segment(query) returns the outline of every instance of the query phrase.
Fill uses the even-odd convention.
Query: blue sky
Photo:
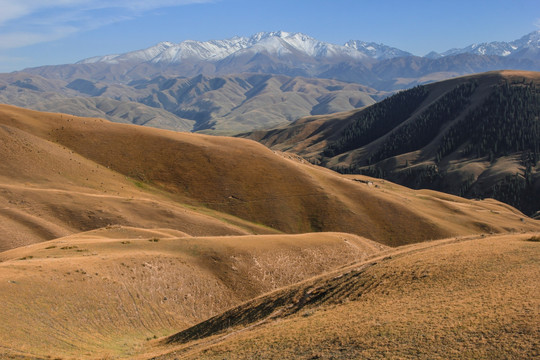
[[[125,52],[149,47],[161,41],[205,40],[229,38],[236,35],[248,36],[261,31],[278,31],[301,32],[327,42],[342,44],[351,39],[377,42],[397,47],[417,55],[423,55],[432,50],[440,52],[456,47],[464,47],[473,43],[495,41],[511,41],[540,28],[540,0],[456,0],[450,1],[432,0],[259,0],[42,0],[0,0],[0,72],[7,72],[35,66],[70,63],[93,56]]]

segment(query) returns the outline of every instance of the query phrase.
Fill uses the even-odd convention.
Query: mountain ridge
[[[396,94],[374,105],[355,111],[316,117],[308,117],[279,128],[238,135],[256,140],[275,150],[293,152],[313,162],[344,173],[355,173],[381,177],[414,188],[430,188],[472,198],[494,197],[513,205],[532,215],[540,210],[540,185],[538,167],[540,148],[537,122],[540,111],[540,72],[499,71],[460,77],[417,87]]]
[[[480,51],[478,45],[445,56],[419,57],[385,45],[352,40],[342,46],[320,41],[304,34],[280,31],[259,33],[252,36],[202,42],[188,40],[180,43],[162,42],[150,48],[122,54],[91,58],[76,64],[38,67],[10,74],[0,74],[0,101],[37,110],[66,112],[82,116],[97,116],[120,122],[127,122],[182,131],[203,131],[208,133],[229,134],[273,127],[305,116],[344,111],[370,104],[372,100],[377,101],[398,90],[464,75],[504,69],[540,71],[539,32],[533,32],[509,44],[515,48],[515,53],[505,56],[494,52]],[[283,90],[284,76],[304,82],[304,87],[299,86],[290,91]],[[250,81],[251,77],[265,78],[256,85]],[[88,99],[65,99],[65,95],[71,98],[83,97]],[[352,90],[350,84],[362,84]],[[44,79],[51,81],[43,88]],[[243,84],[235,82],[238,77]],[[198,83],[192,87],[188,82]]]
[[[429,53],[430,57],[441,57],[466,53],[482,55],[494,55],[506,57],[518,56],[528,58],[537,58],[539,54],[540,44],[540,30],[538,30],[525,35],[519,39],[510,42],[496,41],[472,44],[466,47],[450,49],[440,54],[433,52]]]
[[[167,42],[162,42],[148,48],[121,54],[98,56],[80,60],[75,64],[88,64],[100,62],[113,63],[140,60],[156,63],[178,63],[186,59],[210,60],[214,61],[221,60],[238,52],[243,52],[247,51],[276,53],[282,55],[295,51],[311,57],[322,57],[343,56],[358,60],[364,60],[368,58],[383,60],[399,57],[416,56],[409,52],[383,44],[358,40],[349,40],[344,45],[339,45],[321,41],[302,33],[292,33],[284,31],[276,31],[274,32],[260,32],[249,37],[242,37],[236,36],[230,39],[202,41],[186,40],[179,43]],[[433,51],[421,57],[436,58],[465,53],[481,55],[518,56],[528,49],[540,49],[540,30],[525,35],[519,39],[509,42],[496,41],[469,45],[463,48],[450,49],[439,54]]]
[[[507,69],[540,71],[539,41],[516,40],[515,53],[511,56],[488,55],[466,50],[453,52],[447,56],[432,55],[423,57],[381,44],[352,40],[343,45],[337,45],[318,40],[300,33],[280,32],[257,33],[250,38],[237,37],[226,40],[214,40],[203,42],[188,40],[178,44],[163,42],[150,48],[122,54],[93,57],[79,63],[31,68],[23,71],[54,79],[72,81],[81,78],[89,80],[127,83],[131,81],[159,76],[172,76],[223,75],[249,72],[333,79],[359,83],[385,91],[402,89],[430,81],[478,72]],[[539,33],[533,32],[521,38],[537,38]]]
[[[158,76],[154,78],[134,80],[126,84],[87,80],[80,78],[71,81],[48,79],[37,75],[17,73],[13,74],[0,74],[0,102],[30,108],[34,110],[66,113],[79,116],[100,117],[116,122],[150,126],[178,131],[212,131],[224,133],[233,133],[272,126],[295,120],[300,117],[312,114],[323,114],[372,104],[385,94],[365,86],[333,80],[258,74],[241,74],[218,76],[199,75],[189,78],[178,76]]]

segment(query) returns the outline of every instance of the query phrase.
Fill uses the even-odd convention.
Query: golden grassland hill
[[[517,309],[511,305],[522,301],[533,279],[536,245],[518,232],[540,231],[540,224],[513,208],[495,200],[473,201],[429,190],[416,191],[385,181],[358,175],[343,175],[311,164],[292,154],[274,152],[251,140],[182,133],[114,123],[104,120],[38,112],[0,105],[0,230],[0,284],[0,357],[9,359],[56,358],[75,359],[175,357],[174,352],[193,357],[229,356],[231,351],[241,357],[255,357],[250,344],[261,343],[260,357],[311,353],[312,348],[320,352],[309,356],[335,356],[333,345],[344,331],[355,335],[359,326],[354,320],[394,307],[404,324],[413,324],[409,334],[405,325],[391,332],[392,316],[385,310],[379,350],[386,346],[385,339],[403,339],[407,355],[419,330],[428,329],[413,321],[423,303],[430,315],[440,298],[444,306],[428,323],[439,337],[464,342],[441,325],[441,317],[448,316],[452,325],[472,313],[449,302],[458,295],[493,306],[473,314],[496,320],[470,326],[503,339],[502,345],[481,347],[471,354],[530,354],[530,323],[520,317],[520,310],[534,308],[537,296]],[[310,342],[293,346],[305,333],[292,326],[292,340],[285,335],[290,321],[318,319],[324,324],[326,311],[337,325],[311,338]],[[242,341],[235,336],[268,329],[277,340]],[[484,233],[514,233],[500,237],[456,239],[421,243],[427,240]],[[358,336],[343,339],[343,357],[354,357],[366,346],[349,347]],[[341,300],[351,300],[351,304],[370,299],[374,310],[348,308],[341,313]],[[507,341],[501,334],[501,328],[514,335],[514,329],[505,320],[516,324],[525,333]],[[428,341],[420,351],[427,353],[439,345]],[[284,333],[266,326],[282,323]],[[421,242],[393,250],[380,243],[395,246]],[[235,327],[224,339],[220,331]],[[269,313],[282,322],[267,322]],[[297,233],[314,231],[318,233],[289,235],[280,232]],[[375,341],[371,326],[364,331]],[[501,306],[498,300],[509,298],[511,302]],[[457,291],[443,297],[445,288]],[[517,344],[520,352],[505,350]],[[291,345],[289,353],[279,347]],[[249,326],[238,333],[236,326]],[[366,352],[368,358],[380,354]],[[498,319],[503,312],[509,319]],[[528,280],[516,280],[524,274]]]
[[[185,206],[135,180],[126,177],[80,155],[60,144],[44,139],[29,132],[2,124],[0,128],[0,169],[0,228],[2,235],[0,242],[0,251],[114,224],[118,224],[152,228],[157,227],[176,229],[194,235],[225,235],[276,232],[233,217],[208,210],[198,211],[193,207]]]
[[[354,262],[361,261],[388,248],[383,245],[351,234],[327,233],[295,235],[275,235],[208,237],[192,237],[177,230],[165,229],[145,229],[122,226],[108,227],[23,247],[0,253],[0,311],[2,318],[0,325],[0,358],[51,358],[74,359],[129,358],[144,347],[150,339],[172,334],[257,296]]]
[[[226,235],[275,232],[298,233],[317,231],[332,231],[352,233],[392,246],[452,236],[491,232],[528,231],[538,229],[539,225],[511,207],[495,201],[472,201],[432,191],[415,191],[387,182],[360,176],[344,176],[285,154],[276,153],[251,140],[191,134],[113,123],[101,119],[79,118],[60,114],[42,113],[4,105],[0,107],[0,151],[4,160],[0,165],[0,210],[5,236],[0,240],[4,249],[115,224],[149,228],[171,228],[193,235]]]
[[[154,342],[139,359],[167,360],[172,359],[272,359],[347,359],[358,358],[381,359],[527,359],[538,358],[540,291],[537,281],[540,272],[540,235],[531,234],[457,238],[406,246],[387,251],[375,258],[285,288],[255,299],[184,331]]]
[[[376,104],[365,108],[337,114],[307,117],[273,130],[251,132],[240,136],[256,140],[275,150],[292,152],[313,162],[344,173],[354,173],[380,177],[413,188],[429,188],[471,198],[493,197],[510,204],[531,215],[540,210],[540,177],[537,164],[540,157],[539,129],[540,101],[540,73],[523,71],[496,71],[456,78],[431,84],[401,92]]]

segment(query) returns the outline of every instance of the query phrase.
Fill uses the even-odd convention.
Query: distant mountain
[[[259,33],[252,36],[202,42],[189,40],[180,43],[162,42],[150,48],[127,53],[89,58],[74,64],[39,67],[0,76],[0,102],[47,111],[65,111],[72,114],[104,117],[113,121],[133,123],[184,131],[213,131],[223,133],[241,132],[275,126],[293,121],[303,116],[324,114],[349,110],[367,105],[396,91],[464,75],[506,69],[540,71],[540,32],[536,31],[510,43],[497,42],[475,45],[459,50],[450,50],[442,54],[432,53],[425,57],[414,56],[408,52],[382,44],[352,40],[341,46],[318,40],[305,34],[280,31]],[[68,96],[70,101],[58,101]],[[72,99],[82,97],[84,101]]]
[[[204,61],[217,62],[230,56],[239,57],[246,55],[264,53],[282,58],[311,58],[323,60],[340,59],[351,59],[359,61],[374,60],[384,60],[402,57],[414,56],[412,53],[382,44],[357,40],[350,40],[342,46],[320,41],[302,33],[291,33],[283,31],[276,32],[262,32],[249,37],[235,37],[224,40],[199,41],[187,40],[179,43],[163,42],[149,48],[123,54],[92,57],[78,62],[77,64],[92,64],[99,63],[118,64],[124,62],[148,62],[156,64],[177,64],[187,61]],[[491,56],[510,56],[522,58],[538,59],[540,44],[540,30],[528,34],[517,40],[509,42],[495,42],[472,44],[466,47],[451,49],[442,53],[430,52],[424,58],[433,59],[467,53],[471,54]]]
[[[451,49],[440,54],[432,52],[425,56],[429,58],[437,58],[467,53],[471,54],[492,56],[513,57],[532,59],[538,59],[540,54],[540,30],[528,34],[517,40],[509,42],[502,42],[498,41],[485,43],[472,44],[464,48],[455,49]]]
[[[75,115],[105,118],[115,122],[136,124],[181,131],[211,131],[223,133],[235,133],[261,128],[266,128],[293,121],[306,115],[327,114],[346,109],[348,110],[372,104],[385,95],[365,86],[326,79],[294,78],[282,75],[248,74],[213,77],[201,75],[189,78],[160,76],[150,79],[139,79],[126,84],[118,84],[80,79],[71,81],[53,80],[26,73],[0,74],[0,102],[42,111],[59,112]]]
[[[518,40],[508,43],[497,42],[473,45],[463,49],[455,49],[439,54],[433,52],[423,57],[414,56],[408,52],[382,44],[357,40],[351,40],[342,46],[320,41],[304,34],[279,31],[258,33],[250,37],[236,37],[224,40],[198,41],[189,40],[179,43],[163,42],[149,48],[122,54],[94,57],[72,64],[32,68],[24,71],[51,79],[56,79],[70,82],[78,79],[114,83],[129,83],[135,80],[150,79],[160,76],[171,77],[193,77],[201,74],[209,76],[249,73],[258,73],[333,79],[359,83],[384,91],[392,91],[462,75],[495,70],[508,69],[540,71],[540,48],[538,31],[529,34]]]
[[[472,198],[481,197],[492,197],[510,204],[531,215],[540,210],[540,127],[538,123],[540,114],[540,72],[503,71],[487,73],[453,79],[413,88],[399,93],[365,109],[338,114],[304,118],[280,128],[241,135],[258,141],[276,150],[293,152],[315,163],[343,172],[381,177],[414,188],[429,188]]]
[[[201,42],[189,40],[176,44],[169,42],[162,42],[150,48],[119,55],[110,55],[82,60],[77,64],[106,63],[115,64],[123,62],[148,62],[158,64],[177,64],[188,60],[211,61],[220,61],[232,55],[237,57],[249,54],[265,53],[281,57],[310,57],[322,59],[337,57],[345,57],[353,59],[363,59],[368,56],[353,47],[336,45],[320,41],[301,33],[290,33],[282,31],[276,32],[262,32],[249,37],[236,37],[225,40],[214,40]]]
[[[382,60],[394,58],[398,57],[402,57],[413,56],[411,53],[392,47],[383,44],[379,44],[372,42],[368,42],[357,40],[351,40],[344,45],[346,46],[355,49],[365,55],[375,59]]]

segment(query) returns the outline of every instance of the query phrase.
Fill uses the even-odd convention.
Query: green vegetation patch
[[[489,156],[490,160],[516,152],[527,152],[530,163],[536,163],[540,157],[540,87],[532,83],[511,84],[507,82],[497,86],[484,103],[473,111],[461,121],[455,125],[444,135],[437,153],[438,160],[451,153],[461,146],[466,145],[463,155],[469,155],[479,157]]]
[[[368,159],[368,163],[374,163],[393,156],[417,150],[429,144],[436,136],[439,132],[442,126],[458,117],[461,113],[470,103],[470,98],[478,86],[477,81],[471,81],[457,86],[452,90],[447,93],[429,107],[412,121],[400,127],[391,133],[375,154]]]

